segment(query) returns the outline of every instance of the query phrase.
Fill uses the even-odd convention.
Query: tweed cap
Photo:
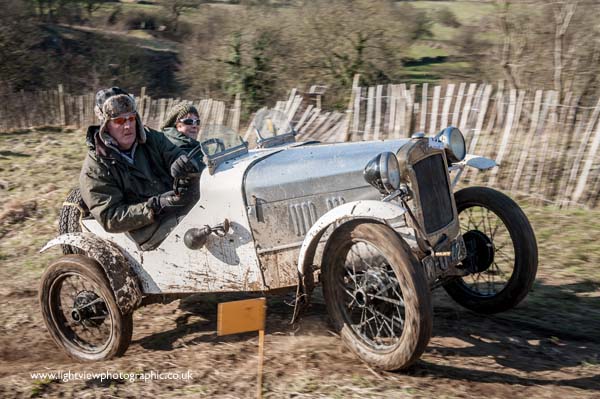
[[[170,127],[175,127],[176,122],[183,117],[189,113],[195,115],[199,117],[199,113],[197,109],[190,103],[184,101],[177,104],[171,109],[161,127],[163,129]]]

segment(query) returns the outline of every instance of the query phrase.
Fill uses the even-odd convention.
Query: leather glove
[[[185,201],[181,201],[181,197],[177,196],[174,191],[169,191],[162,194],[156,196],[150,197],[147,201],[147,205],[154,213],[156,215],[163,213],[163,212],[180,208],[186,205]]]
[[[192,184],[194,180],[194,179],[187,178],[183,178],[181,179],[177,179],[175,180],[174,189],[175,194],[179,196],[184,197],[189,193],[192,188]]]
[[[185,178],[188,174],[199,173],[200,171],[200,167],[194,159],[190,159],[186,154],[182,154],[172,164],[170,169],[171,175],[174,179]]]

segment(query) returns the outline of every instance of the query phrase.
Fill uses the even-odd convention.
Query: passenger
[[[175,145],[181,149],[187,154],[197,149],[200,143],[197,139],[199,131],[200,120],[198,111],[194,106],[185,101],[177,104],[172,108],[161,128],[165,136]],[[197,202],[200,197],[200,193],[199,182],[193,182],[190,189],[190,196],[193,203]],[[202,151],[196,150],[193,158],[200,167],[200,173],[204,168],[203,155]]]
[[[169,113],[161,128],[166,137],[174,144],[188,153],[195,149],[199,144],[198,137],[200,121],[197,109],[192,105],[186,102],[180,102],[173,107]],[[194,158],[199,165],[203,165],[202,152],[198,152]]]
[[[95,111],[102,124],[88,127],[86,139],[89,149],[80,174],[80,186],[82,198],[93,216],[107,232],[119,233],[124,231],[145,250],[153,249],[163,240],[187,211],[191,202],[189,192],[191,174],[199,172],[199,165],[188,159],[183,150],[175,146],[160,133],[143,126],[136,110],[134,99],[119,87],[98,91],[95,100]]]

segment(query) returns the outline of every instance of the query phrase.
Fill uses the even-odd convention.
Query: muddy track
[[[426,397],[442,393],[449,397],[573,397],[597,397],[600,390],[600,371],[592,355],[600,353],[598,338],[562,334],[561,325],[553,331],[522,322],[509,314],[483,317],[451,305],[447,296],[439,292],[435,299],[434,335],[422,359],[406,373],[391,373],[372,370],[356,359],[328,329],[324,305],[319,299],[296,325],[289,325],[291,309],[281,296],[269,297],[265,365],[265,397],[371,397],[408,396]],[[7,292],[1,298],[4,321],[0,336],[0,397],[99,397],[103,396],[128,397],[163,395],[190,397],[247,397],[254,394],[256,362],[256,334],[216,337],[216,305],[218,301],[238,299],[239,295],[199,295],[166,305],[151,305],[136,312],[134,319],[134,335],[132,344],[125,356],[113,361],[88,364],[75,363],[57,350],[41,322],[35,289]],[[63,371],[115,372],[150,371],[192,373],[192,380],[133,381],[113,380],[37,381],[31,378],[30,372]]]

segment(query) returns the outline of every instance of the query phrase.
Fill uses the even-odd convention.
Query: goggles
[[[136,116],[135,113],[133,113],[127,116],[119,116],[109,119],[113,122],[118,125],[122,125],[126,123],[127,122],[133,122],[136,120]]]
[[[177,120],[185,125],[192,126],[199,126],[200,122],[200,119],[197,119],[188,118],[184,119]]]

